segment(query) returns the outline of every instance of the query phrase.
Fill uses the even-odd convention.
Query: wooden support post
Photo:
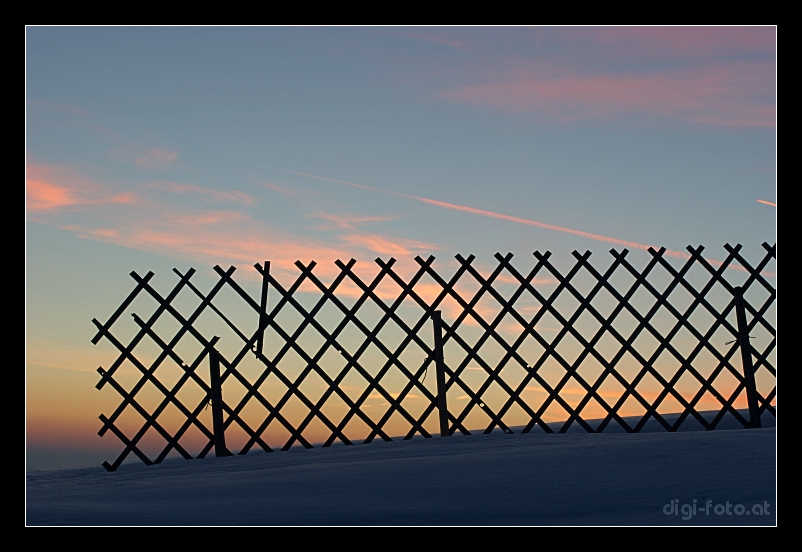
[[[270,268],[270,262],[266,260],[263,266],[262,277],[263,275],[260,300],[259,325],[259,330],[257,339],[256,350],[257,355],[261,355],[263,350],[263,344],[264,334],[267,324],[267,307],[268,285],[268,280]]]
[[[215,348],[211,348],[209,353],[210,361],[210,376],[211,384],[210,397],[212,409],[213,428],[215,456],[219,457],[227,455],[225,440],[223,418],[223,412],[222,389],[219,358],[219,354]]]
[[[744,305],[743,290],[740,286],[733,289],[738,329],[738,339],[741,352],[742,361],[749,412],[749,418],[750,428],[760,428],[761,424],[752,357],[752,350],[749,338]]]
[[[443,351],[441,311],[434,311],[432,316],[434,331],[434,356],[436,372],[437,394],[437,403],[439,414],[440,435],[443,437],[450,435],[448,424],[448,415],[446,395],[445,372],[444,356]]]

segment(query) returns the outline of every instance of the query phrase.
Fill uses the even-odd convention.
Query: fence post
[[[267,323],[267,308],[268,282],[270,267],[270,261],[265,261],[263,266],[262,277],[262,283],[260,299],[259,326],[256,348],[257,355],[261,355],[263,350],[264,335]]]
[[[752,350],[749,338],[744,305],[743,290],[741,287],[735,287],[733,291],[736,310],[736,314],[738,327],[738,339],[742,360],[749,412],[749,422],[750,428],[760,428],[761,424],[759,412],[758,399],[754,375],[754,370],[752,360]]]
[[[437,403],[439,414],[440,435],[443,437],[450,435],[448,427],[448,414],[446,396],[445,374],[442,333],[441,311],[434,311],[432,316],[434,331],[434,356],[436,373],[437,393]]]
[[[209,353],[210,361],[210,372],[211,388],[210,392],[211,398],[215,457],[221,457],[227,455],[225,440],[223,418],[223,412],[222,389],[219,358],[219,354],[215,348],[211,348]]]

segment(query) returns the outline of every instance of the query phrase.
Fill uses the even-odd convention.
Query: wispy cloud
[[[219,190],[200,186],[193,184],[166,181],[164,182],[154,182],[150,184],[150,187],[176,194],[191,194],[199,196],[205,200],[212,202],[231,202],[249,205],[253,203],[253,199],[245,192],[235,190],[229,191]]]
[[[441,248],[434,244],[409,239],[397,238],[391,238],[374,234],[350,234],[342,237],[342,239],[347,245],[354,246],[374,252],[380,255],[399,256],[408,256],[420,254],[428,254]]]
[[[496,29],[416,29],[402,33],[407,39],[443,43],[460,50],[459,56],[448,56],[435,77],[430,63],[421,69],[430,88],[424,94],[433,99],[511,114],[526,114],[539,122],[566,124],[622,118],[629,123],[650,124],[670,119],[688,124],[736,128],[753,127],[774,128],[776,118],[776,28],[772,26],[754,27],[538,27],[500,31]]]
[[[504,76],[487,75],[486,82],[448,89],[439,95],[444,100],[480,107],[488,107],[512,113],[538,113],[555,121],[572,122],[584,119],[606,119],[625,114],[646,114],[657,117],[668,117],[689,123],[729,127],[775,127],[774,84],[775,65],[771,61],[722,63],[704,67],[695,67],[658,71],[623,73],[591,73],[549,64],[535,63]]]
[[[399,215],[369,216],[350,214],[321,213],[309,214],[310,217],[321,219],[330,223],[335,227],[343,229],[352,230],[359,225],[380,222],[385,222],[398,219]]]
[[[341,241],[350,247],[371,251],[380,255],[385,255],[395,257],[406,257],[414,255],[427,255],[442,248],[436,244],[412,239],[394,237],[365,231],[357,228],[361,225],[391,221],[397,219],[398,215],[367,216],[351,214],[316,213],[308,216],[324,220],[330,224],[330,228],[346,230],[350,232],[339,237]]]
[[[179,151],[174,148],[158,147],[148,144],[144,144],[136,140],[132,140],[118,131],[97,125],[91,125],[90,129],[103,136],[106,141],[112,144],[107,150],[108,155],[113,159],[122,163],[131,164],[148,171],[164,170],[180,166],[178,162]]]
[[[776,207],[776,203],[775,203],[760,199],[755,200],[760,203],[768,205],[774,207]]]
[[[350,258],[349,253],[344,250],[285,232],[273,226],[236,211],[216,210],[198,210],[179,213],[153,212],[147,215],[147,219],[140,217],[93,225],[69,225],[61,227],[83,238],[109,243],[123,247],[165,254],[169,256],[211,264],[231,264],[242,267],[251,267],[255,262],[267,259],[276,270],[297,274],[294,263],[299,260],[305,263],[317,259],[332,259]],[[323,262],[316,272],[324,276],[338,273],[340,269]],[[246,269],[245,274],[256,277],[255,271]]]
[[[49,210],[74,204],[77,202],[72,191],[67,188],[62,187],[43,180],[26,179],[26,190],[27,196],[26,206],[29,211]]]
[[[332,224],[338,232],[327,232],[323,239],[284,230],[236,209],[206,209],[189,206],[186,201],[155,201],[151,194],[155,188],[179,195],[190,194],[212,202],[228,202],[241,205],[253,203],[251,197],[243,192],[215,190],[192,184],[161,182],[142,185],[139,192],[114,193],[110,186],[90,182],[72,167],[28,164],[27,207],[29,213],[36,214],[36,221],[63,229],[82,238],[157,253],[210,265],[226,263],[245,268],[244,275],[256,278],[258,273],[250,268],[256,262],[270,260],[274,271],[293,278],[299,274],[295,262],[320,261],[314,272],[321,278],[335,277],[340,271],[333,261],[355,258],[370,262],[378,255],[408,257],[438,249],[435,244],[376,234],[355,227],[360,224],[390,220],[394,216],[323,215],[319,217]],[[123,208],[112,210],[95,208],[103,204],[115,204]],[[377,271],[378,267],[371,262],[359,270]],[[399,265],[413,265],[412,259],[405,259]],[[68,214],[76,212],[83,214],[79,220]],[[362,293],[355,289],[354,296]]]
[[[70,207],[105,204],[130,204],[136,200],[136,196],[130,192],[114,194],[103,186],[89,181],[83,178],[70,168],[61,166],[51,166],[29,163],[26,168],[26,208],[28,212],[45,212]]]
[[[72,167],[28,163],[27,204],[28,212],[36,215],[37,222],[57,227],[83,238],[209,264],[230,264],[249,268],[256,262],[270,260],[274,270],[291,277],[297,276],[296,260],[305,263],[314,260],[321,262],[314,272],[321,278],[335,277],[340,271],[333,262],[338,259],[372,261],[377,255],[402,257],[395,270],[414,269],[413,254],[427,254],[440,248],[435,244],[378,234],[361,229],[360,225],[392,220],[396,215],[375,216],[319,214],[314,217],[331,225],[335,231],[327,231],[323,237],[281,229],[236,208],[224,209],[203,209],[184,201],[181,196],[189,194],[210,202],[249,205],[254,201],[245,192],[216,190],[196,185],[168,181],[142,184],[136,192],[114,193],[111,186],[91,182]],[[157,198],[153,196],[155,189],[178,195],[176,202],[165,196]],[[94,208],[102,204],[115,204],[121,207],[114,210]],[[378,267],[372,262],[360,270],[377,271]],[[256,271],[246,269],[246,274],[256,278]],[[73,216],[77,212],[82,213],[80,219]]]

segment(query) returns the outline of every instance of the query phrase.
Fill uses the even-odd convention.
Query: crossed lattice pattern
[[[577,263],[563,274],[550,261],[550,253],[535,252],[536,265],[525,274],[512,265],[512,254],[494,256],[498,263],[486,278],[474,265],[474,258],[457,255],[458,269],[446,280],[433,267],[434,257],[416,258],[417,270],[407,281],[394,270],[395,260],[376,260],[379,270],[371,281],[363,281],[353,270],[356,260],[335,263],[340,272],[328,286],[313,273],[316,263],[295,263],[301,274],[286,288],[270,274],[270,263],[254,265],[261,276],[261,294],[255,299],[232,278],[236,268],[214,268],[219,279],[207,294],[191,282],[195,269],[180,274],[178,284],[164,297],[150,284],[154,274],[131,274],[137,285],[105,324],[93,319],[98,331],[93,344],[105,336],[120,353],[109,369],[99,368],[98,390],[109,384],[123,399],[111,416],[101,415],[100,436],[111,430],[126,447],[108,470],[115,470],[131,452],[147,464],[160,462],[173,451],[188,459],[193,458],[181,441],[193,426],[208,442],[195,457],[204,457],[214,446],[214,433],[201,418],[212,391],[205,378],[211,350],[218,351],[222,383],[236,381],[245,391],[240,399],[223,404],[225,429],[237,427],[248,437],[238,454],[245,454],[255,446],[270,452],[265,433],[276,424],[289,435],[281,450],[297,444],[312,448],[305,433],[313,422],[324,425],[328,434],[322,445],[389,440],[388,421],[400,416],[409,427],[402,438],[432,437],[425,425],[437,416],[437,398],[425,376],[434,364],[431,320],[434,312],[451,306],[451,322],[442,321],[447,395],[466,402],[450,400],[447,416],[449,433],[471,434],[467,426],[472,413],[481,413],[486,421],[485,434],[496,428],[512,433],[511,411],[525,414],[515,420],[523,433],[537,426],[547,432],[565,432],[575,423],[587,432],[602,432],[613,421],[627,432],[639,432],[650,419],[675,432],[690,416],[706,429],[714,429],[728,413],[747,428],[750,422],[733,406],[746,387],[742,369],[735,362],[740,347],[732,300],[716,307],[710,297],[715,286],[731,295],[736,287],[725,277],[734,266],[748,274],[740,289],[760,288],[767,295],[760,306],[745,302],[749,333],[761,328],[771,339],[758,350],[750,345],[755,374],[767,370],[774,382],[776,370],[769,360],[776,344],[776,330],[767,317],[777,292],[762,274],[777,249],[764,243],[765,257],[754,267],[740,255],[741,246],[725,246],[727,257],[720,263],[702,258],[703,247],[688,247],[689,255],[677,269],[665,257],[666,249],[648,249],[651,259],[641,271],[627,261],[628,251],[610,251],[614,261],[602,272],[589,263],[590,252],[573,254]],[[110,331],[132,303],[142,294],[155,300],[156,308],[146,320],[132,314],[137,329],[126,345]],[[256,327],[246,334],[222,311],[229,306],[213,303],[223,289],[231,290],[242,300]],[[236,352],[228,358],[219,353],[218,337],[198,331],[199,318],[211,315],[237,335]],[[165,446],[152,460],[139,445],[148,431],[160,434]],[[118,419],[131,408],[145,421],[134,435],[120,429]],[[127,390],[115,375],[126,361],[140,373],[137,382]],[[759,413],[775,414],[776,386],[767,393],[758,393]],[[159,368],[170,361],[180,368],[182,375],[168,386],[161,382]],[[135,353],[146,338],[159,349],[155,358],[145,363]],[[174,305],[180,294],[190,294],[200,301],[187,315]],[[176,430],[158,422],[168,408],[179,412],[183,422]],[[309,395],[302,387],[315,374],[326,388],[317,398]],[[340,322],[328,330],[320,320],[322,309],[334,307]],[[184,359],[176,348],[186,338],[199,346],[196,356]],[[147,385],[160,393],[155,409],[137,397]],[[169,338],[158,334],[160,317],[169,317],[178,328]],[[704,396],[713,396],[719,408],[713,417],[697,408]],[[322,367],[322,358],[334,350],[345,364],[334,370]],[[261,388],[271,376],[283,392],[269,401]],[[189,403],[178,396],[183,386],[196,385],[202,396]],[[243,375],[245,359],[257,360],[261,371],[254,380]],[[391,324],[404,338],[392,345],[379,335]],[[292,401],[301,403],[307,412],[300,420],[285,415]],[[253,400],[265,415],[256,422],[242,414]],[[693,349],[684,352],[676,345],[681,331],[693,336]],[[655,365],[666,354],[679,367],[668,375]],[[623,406],[633,400],[644,411],[639,417],[622,416]],[[344,381],[357,373],[365,388],[349,394]],[[611,383],[623,389],[614,401],[606,401],[602,387]],[[696,382],[698,390],[690,396],[676,388],[683,378]],[[658,410],[670,399],[682,408],[669,419]],[[547,412],[555,407],[565,414],[562,424],[546,423]],[[706,374],[697,367],[702,354],[715,359],[715,367]],[[302,286],[319,292],[311,307],[300,299]],[[344,414],[326,415],[324,406],[333,400],[345,406]],[[303,362],[302,370],[287,370],[283,363],[292,353]],[[426,278],[439,292],[425,300],[419,291]],[[369,429],[365,435],[346,435],[353,419]],[[377,322],[359,316],[368,303],[381,314]],[[281,316],[290,311],[301,321],[295,328],[286,328]],[[562,374],[549,382],[544,365],[557,363]],[[627,355],[638,367],[634,376],[619,369]],[[693,285],[688,272],[701,266],[703,286]],[[657,345],[649,352],[639,350],[637,342],[642,335]],[[646,379],[657,383],[660,391],[647,394],[639,390]],[[359,293],[346,299],[336,291],[345,282]],[[608,313],[595,306],[603,293],[613,301]],[[380,397],[386,407],[382,412],[367,407],[369,398]],[[690,298],[690,303],[677,308],[671,301],[679,292]],[[582,376],[587,361],[602,367],[600,373]],[[625,317],[636,322],[633,330],[622,331],[616,325]],[[598,328],[590,333],[580,327],[582,318],[594,320]],[[713,322],[700,328],[690,318],[701,313]],[[392,298],[376,290],[390,282],[398,292]],[[722,373],[737,382],[733,389],[721,390]],[[547,317],[559,326],[550,333],[538,328]],[[542,353],[523,352],[525,341],[533,339]],[[540,402],[524,391],[534,386],[546,395]],[[572,360],[563,352],[569,340],[579,352]],[[320,339],[313,347],[300,338],[309,331]],[[638,293],[654,302],[647,309],[633,299]],[[613,340],[615,353],[604,354],[600,342]],[[482,384],[471,384],[468,370],[481,372]],[[280,346],[264,346],[268,329],[277,339]],[[491,360],[482,354],[492,345],[502,356]],[[575,282],[580,274],[592,283],[583,291]],[[505,376],[513,366],[524,377],[511,380]],[[664,287],[649,281],[658,273],[668,282]],[[506,320],[514,320],[516,331],[500,330]],[[722,332],[732,340],[724,345],[713,339]],[[370,348],[381,353],[380,363],[365,353]],[[489,315],[479,305],[493,304],[497,314]],[[427,405],[416,410],[410,407],[412,398]],[[670,325],[656,324],[659,312],[665,321],[667,311]],[[413,316],[401,316],[401,310],[412,306]],[[468,282],[474,292],[457,291]],[[402,374],[402,386],[389,373]],[[575,305],[572,311],[564,306],[566,299]],[[630,283],[621,286],[621,275]]]

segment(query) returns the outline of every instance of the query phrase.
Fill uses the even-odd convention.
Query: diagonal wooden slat
[[[117,320],[143,289],[143,284],[139,282],[134,289],[115,311],[104,325],[97,322],[94,324],[101,326],[104,331],[108,331]],[[97,344],[100,340],[103,334],[99,331],[91,341],[93,344]],[[148,272],[143,279],[143,282],[148,282],[154,276],[154,272]]]

